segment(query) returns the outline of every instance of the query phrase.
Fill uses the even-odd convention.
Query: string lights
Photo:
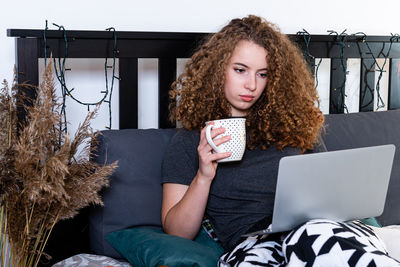
[[[364,65],[367,70],[365,76],[366,78],[367,72],[373,72],[378,71],[379,75],[376,84],[375,89],[377,93],[377,105],[376,110],[378,110],[385,107],[385,104],[381,96],[380,87],[380,82],[383,75],[384,69],[390,54],[394,40],[398,41],[400,35],[396,34],[391,34],[390,43],[388,50],[386,54],[384,53],[385,43],[382,43],[382,48],[379,53],[375,56],[369,44],[366,40],[366,34],[362,32],[359,32],[354,35],[362,35],[362,42],[367,46],[368,52],[372,57],[374,61],[370,67]],[[365,96],[365,93],[367,89],[373,94],[373,89],[366,82],[366,89],[363,91],[364,95],[362,96],[362,100]],[[376,59],[381,56],[385,59],[381,67]],[[373,100],[371,100],[364,105],[367,106],[371,104]],[[358,48],[361,54],[361,49],[358,44]]]
[[[61,88],[62,102],[61,111],[60,111],[63,117],[63,121],[60,125],[64,128],[59,130],[67,132],[66,107],[66,101],[67,97],[82,105],[87,106],[88,111],[90,111],[90,106],[96,106],[101,104],[104,102],[108,104],[109,116],[109,125],[104,127],[111,130],[112,124],[112,104],[111,100],[114,87],[114,83],[115,79],[121,80],[115,75],[116,61],[117,55],[119,52],[117,48],[117,35],[115,30],[116,29],[112,27],[105,29],[113,33],[113,58],[111,66],[108,63],[108,58],[106,55],[104,64],[105,82],[105,89],[99,93],[102,95],[98,101],[91,102],[87,102],[80,100],[77,96],[72,93],[76,88],[69,89],[67,86],[65,77],[66,71],[71,71],[71,69],[65,67],[66,59],[68,56],[68,42],[67,33],[64,27],[53,23],[54,26],[58,27],[58,30],[63,32],[64,45],[64,58],[59,57],[57,60],[53,58],[56,77],[60,84]],[[47,44],[46,33],[48,28],[46,19],[46,26],[43,34],[44,40],[44,46],[45,66],[47,63],[46,61],[47,57]],[[111,87],[109,86],[108,69],[112,69]]]
[[[345,30],[339,34],[338,32],[332,30],[328,30],[329,35],[335,35],[335,44],[340,47],[340,55],[341,69],[343,73],[343,78],[340,86],[334,89],[339,91],[336,102],[332,101],[336,108],[343,106],[344,112],[349,113],[348,109],[344,102],[345,97],[348,97],[345,93],[345,87],[347,79],[347,68],[346,59],[344,55],[344,51],[348,47],[347,40],[348,36],[354,36],[361,35],[362,38],[356,42],[361,57],[362,50],[360,44],[365,44],[368,50],[367,54],[370,54],[374,62],[369,67],[364,59],[362,62],[365,70],[363,78],[365,82],[364,88],[361,88],[360,103],[363,103],[361,109],[368,106],[372,103],[373,99],[366,103],[363,101],[368,91],[373,95],[375,89],[377,93],[377,103],[376,110],[386,107],[382,98],[380,90],[380,84],[383,74],[385,66],[389,57],[393,42],[398,42],[400,38],[399,34],[391,34],[390,44],[386,54],[385,51],[385,42],[382,43],[382,49],[375,55],[367,41],[367,34],[360,32],[354,34],[348,35]],[[312,35],[307,31],[303,29],[296,34],[302,36],[305,44],[303,53],[306,60],[313,70],[315,70],[314,74],[315,78],[315,88],[318,88],[318,73],[322,58],[320,58],[319,62],[315,65],[315,57],[309,52],[309,47]],[[368,73],[376,71],[379,72],[375,87],[371,87],[367,80]],[[382,65],[378,64],[378,57],[385,58]]]
[[[318,63],[316,65],[315,63],[315,59],[316,59],[311,53],[310,55],[309,47],[311,39],[311,34],[304,29],[301,31],[297,32],[297,35],[299,35],[303,37],[303,42],[304,40],[305,46],[304,53],[306,60],[311,67],[313,71],[315,80],[315,88],[319,87],[318,86],[318,74],[319,68],[322,62],[322,58],[320,58]]]
[[[347,36],[346,29],[341,33],[340,34],[337,32],[332,30],[328,30],[329,35],[335,34],[336,38],[336,42],[340,47],[340,59],[343,75],[343,77],[341,85],[337,88],[335,89],[339,91],[339,93],[337,96],[337,101],[336,103],[340,106],[335,108],[338,110],[339,107],[343,107],[343,108],[346,113],[350,113],[349,112],[344,100],[347,96],[345,93],[345,86],[347,78],[347,63],[344,57],[344,50],[346,46],[346,42]]]

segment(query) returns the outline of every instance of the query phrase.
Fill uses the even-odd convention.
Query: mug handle
[[[206,137],[207,141],[212,148],[213,148],[215,152],[220,153],[221,153],[220,149],[215,145],[212,138],[211,137],[211,129],[215,126],[212,124],[208,124],[206,127]]]

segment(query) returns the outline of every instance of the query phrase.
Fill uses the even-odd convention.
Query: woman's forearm
[[[163,220],[163,228],[166,233],[190,239],[193,239],[197,234],[200,228],[203,218],[208,198],[211,182],[209,179],[202,179],[198,173],[179,202],[178,202],[171,208],[167,212]],[[170,193],[174,192],[167,192]]]

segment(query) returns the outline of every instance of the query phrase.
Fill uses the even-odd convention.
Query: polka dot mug
[[[232,152],[232,155],[230,157],[218,160],[218,162],[222,162],[239,161],[242,159],[245,149],[246,145],[246,118],[229,118],[228,119],[214,120],[214,124],[208,124],[211,122],[206,122],[206,137],[208,142],[215,152],[219,153],[226,152]],[[227,142],[223,143],[217,146],[215,145],[211,136],[211,129],[223,127],[227,130],[224,133],[217,136],[214,138],[220,138],[224,136],[228,135],[232,138]]]

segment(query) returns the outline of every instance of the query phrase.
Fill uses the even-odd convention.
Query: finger
[[[213,148],[207,143],[204,145],[199,145],[197,149],[199,156],[205,158],[212,153]],[[215,145],[218,146],[223,143],[229,142],[228,141],[232,138],[228,135],[213,140]]]
[[[221,128],[216,128],[211,131],[211,136],[213,139],[217,136],[225,132],[227,130],[223,127],[219,127]]]
[[[200,135],[200,142],[199,144],[203,146],[207,146],[208,144],[208,142],[206,138],[206,127],[204,127],[201,132]],[[221,127],[220,128],[212,129],[211,132],[211,138],[213,139],[217,136],[224,133],[226,130],[225,128]]]
[[[225,135],[225,136],[218,138],[217,138],[213,140],[215,145],[218,146],[221,144],[228,142],[232,139],[231,138],[229,135]]]
[[[224,131],[225,133],[225,128],[220,128],[213,130],[211,134],[211,137],[215,146],[218,146],[223,143],[227,142],[232,138],[228,135],[223,135]],[[208,142],[206,139],[207,142],[203,145],[206,146],[208,150],[211,149],[212,149],[212,147]]]
[[[216,153],[212,154],[209,156],[209,160],[213,161],[212,162],[222,159],[227,158],[232,155],[232,152],[223,152],[221,153]]]

